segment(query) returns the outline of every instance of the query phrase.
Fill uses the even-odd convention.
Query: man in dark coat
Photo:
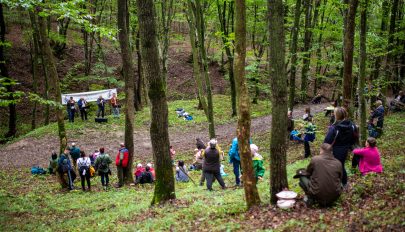
[[[323,206],[329,206],[338,199],[342,191],[342,186],[341,181],[343,173],[342,172],[342,165],[340,161],[333,157],[332,152],[332,148],[330,144],[325,143],[321,145],[320,155],[313,157],[311,161],[306,170],[298,170],[294,178],[299,178],[299,185],[304,191],[306,195],[306,199],[304,198],[307,204],[311,204],[313,200],[317,202]]]
[[[212,184],[214,180],[214,178],[218,181],[222,188],[225,189],[226,187],[220,173],[220,155],[218,150],[216,147],[217,143],[216,139],[211,139],[209,143],[210,147],[206,149],[204,154],[203,171],[205,177],[207,182],[207,189],[211,191],[212,191]]]

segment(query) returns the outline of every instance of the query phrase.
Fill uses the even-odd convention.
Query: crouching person
[[[176,181],[181,182],[187,182],[189,181],[189,177],[187,171],[184,166],[184,161],[180,160],[179,162],[178,160],[178,166],[176,168],[176,173],[175,177]]]
[[[304,200],[307,205],[311,205],[314,201],[318,203],[322,206],[329,206],[338,199],[342,191],[341,178],[342,180],[342,163],[333,157],[331,146],[325,143],[321,145],[320,155],[313,157],[306,170],[304,169],[297,170],[297,174],[293,178],[299,178],[299,184],[306,194]]]

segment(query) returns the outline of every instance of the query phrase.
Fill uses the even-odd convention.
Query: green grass
[[[191,183],[176,184],[177,201],[162,206],[150,207],[153,191],[153,186],[139,187],[125,187],[121,189],[111,189],[107,192],[102,191],[99,177],[92,178],[93,192],[72,191],[66,192],[61,191],[59,185],[53,176],[31,176],[26,168],[25,170],[0,171],[0,231],[77,231],[81,230],[88,231],[119,231],[204,230],[208,231],[252,229],[258,229],[249,223],[254,220],[245,213],[244,193],[242,189],[219,190],[218,183],[214,184],[214,192],[205,191],[205,187],[195,186]],[[292,210],[286,211],[280,210],[274,211],[285,218],[285,222],[275,230],[335,230],[340,231],[348,229],[349,217],[352,224],[358,221],[363,230],[376,230],[382,226],[403,225],[403,193],[405,189],[404,179],[405,175],[403,141],[405,134],[403,129],[405,113],[393,115],[386,119],[386,132],[378,141],[378,146],[382,154],[382,159],[385,174],[362,177],[351,175],[352,191],[344,194],[338,205],[329,209],[315,209],[308,211],[308,215]],[[290,190],[302,193],[297,180],[292,178],[298,168],[306,167],[309,161],[301,159],[296,153],[303,151],[303,145],[292,145],[289,150],[287,172]],[[256,135],[253,139],[262,148],[261,153],[265,158],[266,175],[264,181],[258,183],[258,188],[262,202],[268,203],[270,198],[269,189],[269,157],[268,148],[269,134]],[[224,178],[227,185],[232,186],[234,182],[231,166],[224,163],[226,172],[230,175]],[[317,139],[314,144],[313,155],[316,154],[324,135],[324,131],[319,131]],[[201,172],[191,172],[192,178],[198,182]],[[326,119],[318,116],[317,125],[326,125]],[[269,206],[264,206],[259,209],[266,213]],[[111,183],[117,182],[114,174]],[[363,225],[364,219],[369,222]],[[179,154],[181,158],[186,154]]]

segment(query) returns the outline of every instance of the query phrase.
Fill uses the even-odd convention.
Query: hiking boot
[[[313,201],[310,196],[305,195],[303,199],[304,202],[307,207],[311,207],[312,206],[314,202]]]
[[[123,185],[117,184],[114,185],[115,188],[119,188],[123,187]]]

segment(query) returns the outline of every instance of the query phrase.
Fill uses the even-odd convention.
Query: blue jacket
[[[237,138],[234,138],[232,142],[231,148],[230,149],[228,153],[229,158],[229,162],[232,163],[236,160],[236,161],[240,161],[240,158],[238,148],[238,142]],[[251,138],[249,141],[249,144],[252,144]]]
[[[69,172],[71,169],[72,171],[72,168],[71,163],[69,158],[66,157],[68,156],[64,154],[64,153],[62,153],[59,158],[58,161],[58,167],[62,168],[63,164],[64,166],[64,160],[66,164],[67,162]],[[62,172],[62,170],[58,170],[61,172]]]
[[[384,106],[380,105],[382,106],[380,106],[373,111],[370,117],[371,120],[375,118],[377,118],[377,124],[376,126],[380,128],[383,128],[384,116]]]

